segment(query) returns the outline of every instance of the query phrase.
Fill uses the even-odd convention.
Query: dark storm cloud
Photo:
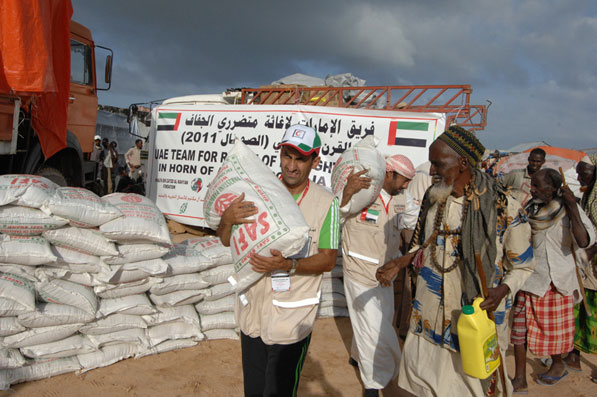
[[[309,1],[296,2],[252,1],[95,1],[73,0],[74,19],[91,28],[97,42],[115,49],[113,89],[99,98],[102,103],[125,107],[129,103],[197,93],[218,93],[229,87],[257,87],[293,73],[303,73],[323,78],[327,75],[350,72],[373,85],[429,84],[470,84],[473,88],[473,102],[481,104],[492,101],[486,130],[479,135],[488,147],[507,147],[523,141],[541,140],[567,147],[597,146],[593,115],[596,105],[597,77],[594,66],[597,62],[597,29],[596,6],[588,0],[546,0],[372,1]],[[562,130],[574,125],[574,134],[562,135]]]

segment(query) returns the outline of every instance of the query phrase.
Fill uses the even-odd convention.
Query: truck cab
[[[66,140],[60,142],[60,149],[46,157],[39,136],[40,132],[35,131],[34,122],[36,107],[37,93],[17,92],[0,92],[0,159],[1,173],[17,173],[42,175],[62,186],[82,186],[90,188],[98,193],[101,186],[97,186],[97,163],[89,161],[89,155],[93,150],[98,108],[98,90],[110,88],[113,53],[109,48],[95,45],[90,30],[84,26],[74,21],[70,21],[70,64],[63,67],[70,67],[70,77],[66,121]],[[96,55],[97,47],[109,53],[105,56],[105,69],[100,71],[100,79],[96,70]],[[10,62],[5,57],[3,62]],[[59,135],[64,136],[64,129]]]

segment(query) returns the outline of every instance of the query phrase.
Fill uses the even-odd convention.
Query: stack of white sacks
[[[129,357],[139,357],[195,345],[203,339],[238,339],[238,329],[233,315],[235,299],[232,285],[226,280],[235,272],[230,249],[223,246],[217,237],[197,237],[173,246],[163,215],[151,201],[140,195],[116,193],[101,198],[85,189],[59,187],[45,178],[26,175],[0,175],[0,391],[13,384],[76,371],[81,372],[108,365]],[[319,316],[347,316],[341,277],[341,265],[325,275]]]
[[[322,282],[321,293],[321,299],[317,316],[320,317],[349,317],[343,283],[343,274],[341,250],[338,250],[338,255],[335,267],[329,272],[324,273]]]

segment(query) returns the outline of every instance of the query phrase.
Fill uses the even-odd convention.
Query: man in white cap
[[[272,258],[254,254],[250,262],[254,271],[266,273],[264,277],[250,287],[244,294],[248,303],[237,302],[236,314],[241,333],[241,343],[245,396],[295,396],[298,390],[299,378],[305,359],[320,299],[323,272],[329,271],[335,266],[339,239],[339,201],[327,190],[309,180],[309,174],[320,162],[319,153],[322,142],[313,128],[302,125],[293,125],[287,129],[280,144],[281,181],[295,200],[310,228],[308,245],[294,258],[285,258],[276,250],[271,250]],[[232,226],[252,222],[249,218],[258,212],[253,202],[244,201],[243,193],[224,212],[217,232],[224,244],[229,246]]]
[[[94,138],[94,144],[93,149],[90,155],[89,160],[97,163],[96,168],[96,178],[101,180],[101,170],[103,163],[105,154],[101,142],[102,138],[98,134]]]
[[[400,255],[399,246],[400,233],[396,216],[404,210],[404,200],[400,201],[392,199],[405,189],[416,173],[410,160],[404,155],[396,155],[386,158],[386,171],[382,190],[374,202],[357,214],[350,215],[351,197],[362,189],[366,189],[370,186],[371,178],[365,177],[366,170],[350,174],[343,192],[340,212],[344,221],[342,233],[343,267],[344,286],[353,332],[350,364],[358,366],[365,389],[365,396],[376,396],[397,375],[400,357],[400,349],[397,335],[393,326],[394,308],[394,297],[393,288],[383,288],[376,279],[376,272],[379,267]]]

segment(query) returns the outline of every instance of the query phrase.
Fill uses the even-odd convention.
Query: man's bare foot
[[[577,372],[581,371],[580,358],[580,354],[573,351],[572,350],[563,360],[568,368],[573,371]]]
[[[520,377],[516,377],[512,379],[511,380],[514,392],[523,392],[528,390],[528,385],[526,379],[527,378]]]

